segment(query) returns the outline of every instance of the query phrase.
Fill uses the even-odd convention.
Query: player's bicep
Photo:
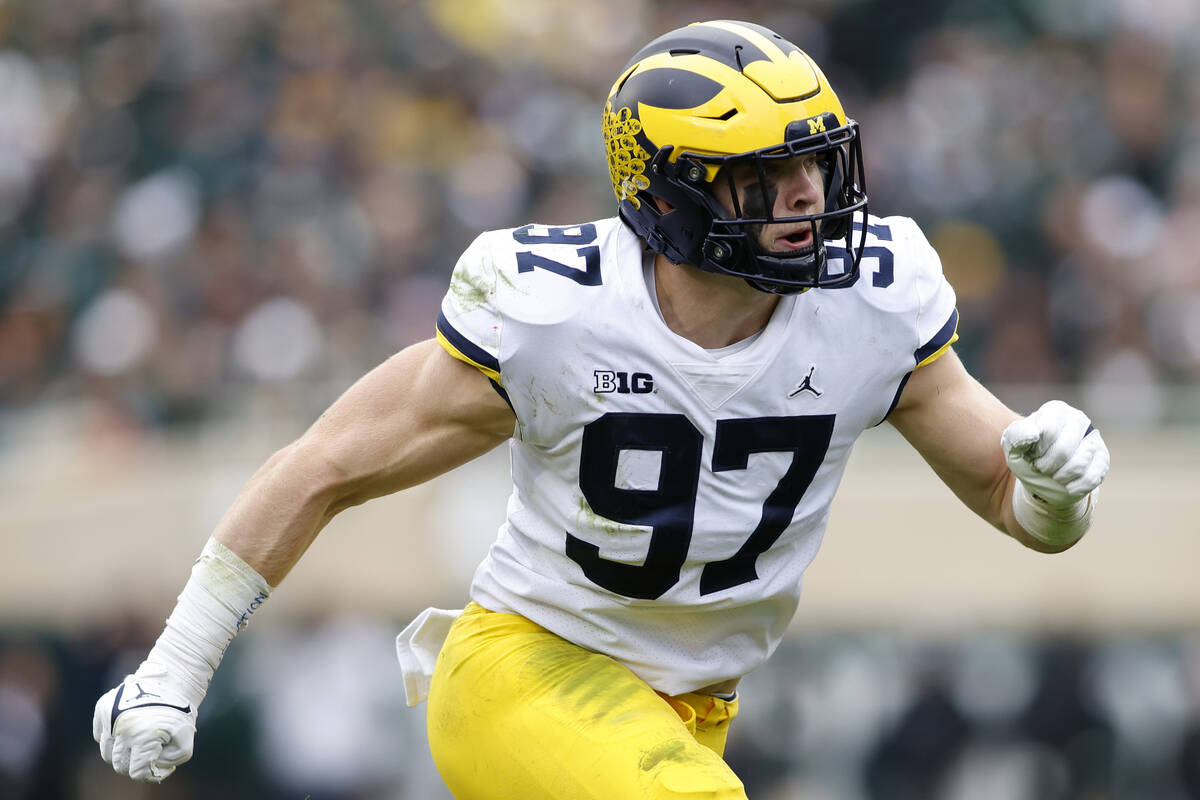
[[[335,499],[334,506],[343,508],[429,480],[494,448],[512,435],[516,421],[510,407],[484,374],[451,356],[433,339],[411,346],[384,362],[358,381],[329,408],[297,444],[314,452]]]
[[[1010,490],[1011,476],[999,445],[1002,430],[1017,416],[968,373],[952,348],[936,359],[915,370],[905,386],[900,400],[888,419],[931,466],[938,475],[968,507],[997,527],[1005,528],[1007,494]]]

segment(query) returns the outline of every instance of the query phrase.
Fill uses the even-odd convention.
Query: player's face
[[[821,167],[821,158],[816,154],[807,154],[785,159],[764,160],[763,176],[751,162],[730,165],[743,217],[766,218],[770,210],[775,218],[800,216],[821,213],[824,209],[825,182]],[[785,253],[805,250],[813,246],[814,240],[811,222],[755,225],[751,227],[759,245],[764,251]],[[731,214],[735,213],[727,175],[721,173],[713,183],[713,195]]]

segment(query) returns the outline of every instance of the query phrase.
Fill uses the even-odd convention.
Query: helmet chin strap
[[[760,267],[761,277],[772,282],[767,283],[751,278],[746,279],[754,288],[769,293],[786,295],[799,293],[815,287],[820,277],[820,273],[827,261],[824,240],[814,226],[813,233],[813,246],[805,255],[790,255],[769,251],[757,245],[753,248],[752,256]],[[776,281],[797,281],[796,286]]]

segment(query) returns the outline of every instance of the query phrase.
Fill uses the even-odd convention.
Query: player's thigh
[[[438,661],[430,691],[428,714],[429,741],[436,765],[451,791],[461,800],[476,798],[593,798],[609,800],[628,798],[746,798],[741,782],[715,752],[696,741],[672,707],[624,666],[609,658],[571,644],[520,617],[483,611],[466,614],[456,623]]]

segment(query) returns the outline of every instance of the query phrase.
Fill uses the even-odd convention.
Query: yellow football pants
[[[666,798],[746,798],[743,785],[721,757],[730,722],[737,713],[737,703],[694,692],[670,698],[656,692],[619,662],[570,643],[521,616],[491,612],[472,602],[454,624],[438,658],[429,693],[427,722],[430,746],[436,766],[454,796],[460,800],[528,800]]]

